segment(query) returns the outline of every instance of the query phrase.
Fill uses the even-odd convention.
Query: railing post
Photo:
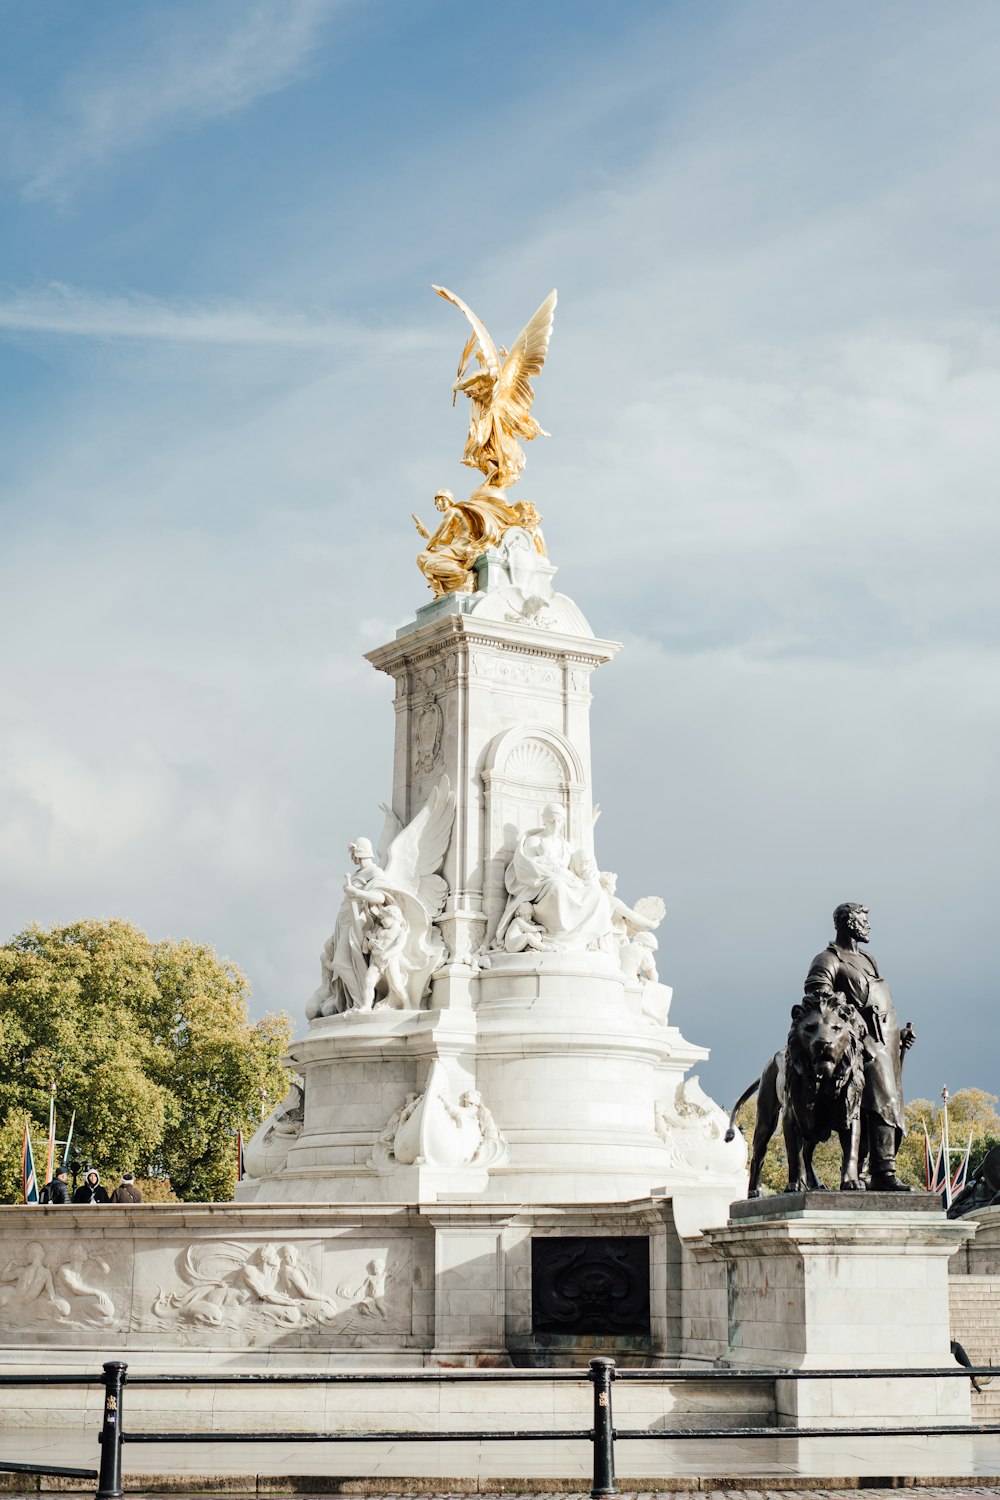
[[[101,1447],[98,1485],[95,1500],[119,1500],[124,1494],[121,1481],[122,1407],[122,1393],[127,1367],[125,1362],[118,1360],[104,1363],[103,1383],[104,1387],[103,1421],[99,1440]]]
[[[590,1378],[594,1388],[593,1455],[593,1486],[590,1493],[594,1500],[603,1497],[616,1495],[614,1460],[614,1435],[612,1411],[611,1384],[615,1375],[615,1363],[613,1359],[603,1357],[590,1359]]]

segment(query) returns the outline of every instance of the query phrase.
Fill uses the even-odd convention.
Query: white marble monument
[[[836,1282],[837,1249],[825,1228],[727,1224],[731,1203],[746,1196],[745,1145],[690,1071],[708,1056],[673,1024],[662,939],[665,903],[602,871],[590,757],[591,679],[619,648],[596,635],[573,600],[557,592],[535,505],[508,497],[524,465],[519,441],[542,433],[529,410],[551,332],[554,292],[506,353],[453,294],[442,292],[473,324],[454,388],[472,403],[464,462],[483,479],[464,502],[439,490],[435,532],[416,522],[425,542],[417,561],[433,597],[368,661],[394,681],[395,742],[391,788],[380,812],[345,830],[348,868],[289,1065],[297,1081],[248,1144],[236,1204],[0,1210],[0,1333],[6,1365],[31,1364],[41,1346],[72,1368],[93,1366],[95,1345],[151,1368],[189,1366],[191,1349],[210,1366],[581,1363],[596,1349],[633,1361],[803,1359],[842,1352],[812,1302]],[[962,1236],[924,1220],[906,1228],[906,1286],[931,1277],[920,1357],[941,1354],[944,1264]],[[880,1224],[878,1266],[859,1227],[851,1241],[870,1316],[901,1229]],[[780,1264],[801,1318],[772,1297],[763,1332],[747,1316]]]
[[[659,1195],[684,1200],[687,1222],[717,1222],[743,1185],[744,1143],[725,1144],[723,1115],[686,1075],[706,1054],[670,1023],[670,990],[658,980],[656,936],[665,908],[655,896],[627,906],[596,859],[589,723],[591,675],[618,647],[595,637],[577,607],[552,587],[553,566],[537,561],[529,595],[514,578],[510,532],[478,569],[479,588],[433,601],[368,660],[395,680],[394,781],[378,848],[358,828],[333,930],[321,956],[321,983],[307,1005],[308,1029],[290,1050],[290,1064],[302,1083],[248,1144],[240,1201],[257,1203],[431,1203],[460,1194],[478,1203],[608,1203]]]

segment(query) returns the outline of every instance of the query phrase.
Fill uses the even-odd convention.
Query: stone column
[[[425,1215],[435,1230],[434,1315],[435,1339],[429,1362],[445,1365],[491,1366],[510,1363],[505,1344],[505,1287],[502,1238],[510,1214],[498,1217],[482,1212],[470,1212],[466,1204],[451,1212],[443,1205]]]
[[[705,1231],[704,1240],[725,1263],[728,1295],[728,1343],[722,1362],[742,1366],[809,1369],[950,1368],[954,1363],[950,1351],[948,1260],[972,1232],[966,1224],[947,1220],[935,1195],[867,1194],[856,1198],[833,1192],[782,1195],[734,1204],[727,1226]],[[970,1422],[970,1393],[965,1379],[776,1381],[778,1420],[795,1425],[866,1425],[878,1423]]]

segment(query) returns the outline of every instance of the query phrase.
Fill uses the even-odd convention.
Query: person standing
[[[110,1202],[117,1205],[142,1203],[142,1198],[141,1192],[136,1185],[133,1172],[124,1172],[121,1177],[120,1185],[111,1193]]]
[[[57,1167],[51,1180],[45,1184],[39,1197],[39,1203],[43,1205],[66,1205],[69,1201],[69,1192],[67,1183],[68,1171],[66,1165]]]
[[[83,1182],[73,1194],[72,1200],[73,1204],[106,1204],[110,1201],[107,1191],[100,1183],[100,1176],[97,1170],[92,1167],[87,1170]]]

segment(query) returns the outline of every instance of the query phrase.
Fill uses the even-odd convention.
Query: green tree
[[[964,1147],[972,1135],[971,1167],[978,1165],[989,1146],[1000,1138],[1000,1115],[996,1113],[997,1096],[977,1088],[965,1088],[957,1092],[948,1099],[949,1136],[952,1147]],[[901,1179],[920,1189],[926,1188],[924,1132],[925,1126],[935,1154],[940,1144],[944,1105],[917,1098],[905,1106],[907,1133],[897,1157],[897,1169]],[[953,1173],[958,1165],[957,1155],[951,1163]]]
[[[108,1177],[132,1169],[141,1177],[164,1179],[183,1200],[216,1201],[232,1198],[235,1177],[234,1131],[253,1132],[262,1114],[286,1093],[290,1077],[279,1062],[291,1035],[291,1020],[281,1013],[252,1024],[247,1011],[248,981],[231,962],[218,958],[212,949],[187,942],[154,942],[123,921],[86,921],[50,930],[31,927],[0,948],[0,1201],[15,1202],[20,1198],[20,1148],[26,1119],[37,1151],[47,1132],[50,1081],[56,1081],[59,1134],[77,1111],[72,1155],[92,1162]]]

